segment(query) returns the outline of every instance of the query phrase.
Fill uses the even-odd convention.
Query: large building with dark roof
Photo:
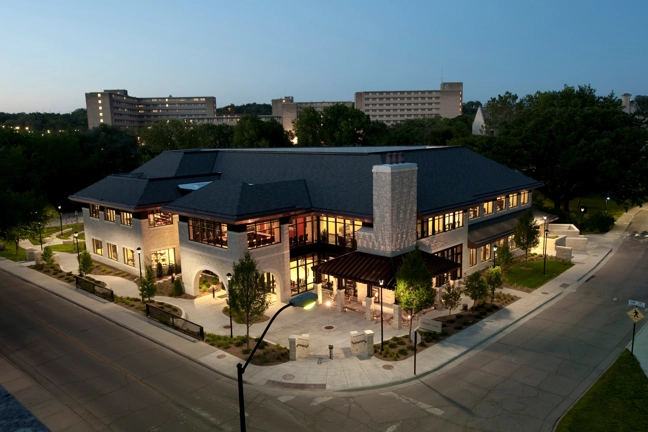
[[[531,193],[541,183],[462,147],[398,147],[180,150],[165,152],[129,174],[112,175],[69,197],[88,205],[83,210],[87,246],[95,260],[138,275],[137,248],[141,248],[142,265],[181,264],[184,288],[188,294],[198,295],[200,275],[215,274],[222,280],[247,250],[253,255],[272,293],[281,303],[306,290],[344,290],[357,300],[376,295],[380,279],[388,289],[395,285],[394,275],[404,255],[418,245],[437,286],[492,265],[493,245],[508,242],[512,245],[512,231],[518,217],[531,207]],[[393,302],[393,296],[386,292],[384,303]]]

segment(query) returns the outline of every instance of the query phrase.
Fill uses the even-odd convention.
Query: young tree
[[[501,265],[502,267],[506,267],[510,265],[513,257],[512,256],[509,245],[506,243],[499,247],[496,253],[497,260]]]
[[[146,299],[151,300],[151,298],[155,296],[157,289],[155,282],[155,279],[152,268],[150,266],[146,266],[146,276],[142,279],[140,288],[140,292],[143,302],[145,298]]]
[[[84,276],[92,270],[93,266],[93,262],[90,254],[87,250],[83,250],[79,256],[79,276]]]
[[[489,287],[486,281],[480,272],[475,272],[468,276],[466,280],[465,293],[473,299],[473,310],[478,300],[481,301],[488,296],[488,289]]]
[[[519,218],[514,230],[514,238],[516,245],[525,251],[525,260],[528,261],[528,254],[529,250],[535,247],[539,244],[540,227],[536,223],[532,211],[528,210]]]
[[[45,247],[41,256],[41,258],[46,264],[50,265],[54,264],[53,255],[53,254],[52,250],[50,246],[45,246]]]
[[[395,297],[400,307],[412,316],[432,306],[436,298],[436,291],[432,288],[431,275],[427,269],[421,252],[417,245],[415,250],[409,253],[405,258],[396,275],[396,282]],[[410,320],[409,336],[411,341],[412,320]]]
[[[447,284],[444,288],[444,292],[441,299],[443,304],[449,311],[449,315],[451,314],[452,310],[457,308],[460,304],[461,298],[463,291],[458,284]]]
[[[269,307],[269,303],[267,297],[268,292],[262,276],[258,270],[256,262],[251,256],[249,252],[246,252],[243,258],[233,265],[233,274],[228,287],[228,298],[227,302],[230,309],[231,314],[246,325],[247,346],[249,349],[249,330],[250,326],[260,319]]]
[[[184,292],[182,281],[180,277],[179,277],[174,280],[173,285],[173,291],[172,295],[176,297],[181,296]]]
[[[501,267],[497,266],[498,267],[491,267],[486,270],[486,282],[489,287],[491,291],[491,305],[493,302],[496,289],[500,289],[503,284],[503,278],[501,270]]]

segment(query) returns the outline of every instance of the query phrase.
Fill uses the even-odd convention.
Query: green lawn
[[[54,245],[50,246],[53,252],[59,252],[76,253],[76,244],[63,244],[61,245]],[[79,247],[81,251],[85,248],[85,243],[80,241],[79,243]]]
[[[523,261],[515,264],[512,267],[505,271],[504,276],[506,283],[528,288],[535,289],[545,284],[573,266],[573,264],[559,261],[553,261],[547,260],[546,265],[546,275],[543,275],[543,271],[544,261],[529,261],[528,263]]]
[[[626,349],[613,364],[583,396],[566,414],[560,422],[556,430],[558,432],[623,431],[633,431],[645,430],[646,422],[646,407],[648,407],[648,380],[639,363]]]
[[[4,251],[0,251],[0,256],[7,259],[15,261],[26,261],[26,253],[25,249],[19,247],[18,255],[16,257],[15,243],[11,241],[7,241],[3,240],[6,249]]]
[[[71,230],[67,231],[62,234],[58,234],[57,237],[63,239],[68,239],[73,238],[74,231],[75,232],[77,232],[82,231],[83,225],[82,223],[78,223],[80,224],[76,224],[64,225],[63,228],[64,230],[68,228],[71,228]],[[83,235],[83,233],[79,235]]]

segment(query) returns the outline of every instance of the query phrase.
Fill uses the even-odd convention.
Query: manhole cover
[[[328,325],[324,327],[324,329],[329,330],[334,329],[334,326]]]
[[[224,325],[223,328],[228,329],[230,328],[230,325]]]
[[[283,374],[283,379],[286,380],[292,380],[296,377],[294,375],[290,374],[285,374],[284,376]]]
[[[220,355],[218,355],[217,358],[220,359],[226,358],[226,355],[222,354]]]
[[[394,368],[394,366],[390,365],[383,365],[382,368],[386,370],[393,370]]]

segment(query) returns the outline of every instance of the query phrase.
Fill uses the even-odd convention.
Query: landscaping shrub
[[[83,276],[87,274],[92,271],[94,265],[90,254],[87,250],[83,250],[79,256],[79,276]]]
[[[156,265],[156,270],[157,278],[162,278],[164,275],[163,267],[161,263],[159,261]]]
[[[513,257],[508,244],[504,243],[503,245],[499,247],[496,253],[497,255],[498,263],[500,263],[503,267],[507,267],[511,264]]]
[[[174,274],[175,266],[173,265],[169,265],[167,268],[167,274],[168,276],[172,276]]]
[[[408,345],[407,348],[409,351],[413,351],[415,350],[415,346],[413,345]]]
[[[394,349],[398,347],[398,344],[395,342],[391,342],[387,345],[391,348]]]
[[[454,329],[459,330],[463,329],[463,326],[462,325],[458,325],[454,327]]]
[[[615,220],[613,216],[607,214],[600,211],[596,211],[586,218],[584,222],[586,230],[591,232],[602,233],[608,232],[614,225]]]
[[[402,355],[404,356],[408,354],[408,350],[406,348],[402,348],[398,350],[398,355]]]
[[[242,354],[249,354],[251,352],[251,348],[246,348],[242,350]]]
[[[173,289],[171,295],[174,296],[181,296],[184,292],[181,278],[176,278],[174,282],[173,283]]]
[[[45,246],[45,247],[42,253],[41,258],[45,263],[49,265],[53,265],[54,263],[53,258],[53,254],[52,250],[50,246]]]

